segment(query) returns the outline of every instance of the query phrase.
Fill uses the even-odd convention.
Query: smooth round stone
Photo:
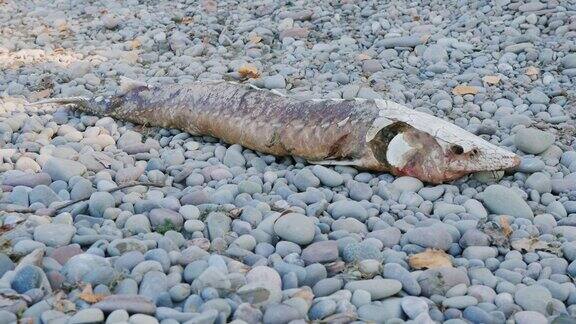
[[[246,275],[246,279],[247,283],[262,283],[274,289],[279,290],[281,289],[281,280],[280,276],[276,270],[272,268],[265,266],[258,266],[251,269]]]
[[[467,307],[477,305],[478,301],[475,297],[471,296],[454,296],[456,297],[451,297],[446,299],[442,301],[442,305],[447,308],[450,308],[463,309]]]
[[[103,322],[105,318],[102,310],[95,308],[88,308],[79,311],[71,317],[67,322],[69,324],[77,324],[94,323],[98,323]]]
[[[393,186],[400,191],[408,191],[417,192],[424,186],[422,182],[418,179],[411,177],[405,176],[395,179],[392,183]]]
[[[462,313],[464,318],[474,323],[489,323],[493,322],[493,318],[488,312],[477,306],[469,306]]]
[[[311,244],[303,250],[301,256],[306,264],[319,263],[325,263],[335,261],[339,255],[338,246],[337,242],[332,240],[324,241],[316,242]]]
[[[2,253],[0,253],[0,278],[8,271],[12,270],[15,268],[15,264],[14,263],[6,254]]]
[[[551,177],[544,173],[536,172],[531,175],[526,179],[525,184],[528,188],[538,191],[540,194],[545,193],[550,193],[552,189]]]
[[[283,75],[279,74],[275,74],[277,75],[263,77],[263,83],[265,88],[270,89],[282,89],[286,88],[286,81]]]
[[[356,219],[352,218],[342,218],[337,220],[332,223],[332,230],[335,231],[343,230],[348,232],[351,233],[365,233],[368,231],[365,224]]]
[[[397,321],[393,321],[393,319],[399,319],[403,317],[403,313],[401,305],[402,298],[389,298],[383,301],[382,301],[377,304],[373,303],[361,306],[358,310],[358,316],[365,321],[369,321],[375,323],[401,323]]]
[[[134,238],[128,238],[124,239],[116,239],[111,242],[110,243],[107,248],[107,252],[112,256],[118,256],[128,252],[134,251],[138,251],[142,253],[146,252],[148,248],[144,242]]]
[[[254,194],[258,193],[262,193],[262,186],[259,184],[255,182],[249,181],[241,181],[238,185],[238,189],[239,193],[247,193],[251,195]]]
[[[93,192],[95,192],[95,189],[93,187],[92,182],[87,179],[83,178],[79,178],[74,184],[70,193],[70,198],[76,200],[76,199],[80,199],[88,197],[90,197]]]
[[[333,314],[336,310],[337,305],[335,301],[329,299],[323,300],[314,304],[310,309],[308,313],[310,320],[320,320],[325,318]]]
[[[449,289],[459,284],[463,284],[470,285],[470,280],[466,271],[458,268],[449,268],[445,267],[443,268],[435,268],[426,270],[421,273],[417,279],[422,291],[422,296],[430,296],[436,294],[444,295]],[[442,278],[442,280],[438,280],[434,278]]]
[[[123,309],[117,309],[119,310],[112,311],[108,316],[106,320],[106,324],[109,324],[127,322],[129,319],[129,315],[127,311]]]
[[[313,287],[313,291],[315,296],[321,297],[323,296],[327,296],[334,293],[342,288],[342,284],[343,284],[342,280],[338,278],[324,278],[326,279],[319,280]]]
[[[97,255],[84,253],[82,254],[76,255],[70,258],[62,268],[61,272],[65,277],[68,282],[86,282],[94,284],[92,285],[103,284],[107,284],[113,280],[115,273],[107,259]]]
[[[196,219],[188,219],[190,220],[186,220],[184,224],[184,228],[187,232],[191,233],[195,232],[200,231],[200,232],[204,230],[205,226],[204,222],[201,221]]]
[[[332,218],[337,219],[345,217],[349,217],[357,219],[361,221],[365,221],[368,217],[368,213],[366,209],[359,203],[354,201],[345,200],[341,200],[333,203],[328,207],[328,211],[332,214]]]
[[[394,295],[399,292],[402,288],[402,284],[398,281],[393,279],[371,279],[367,280],[351,281],[345,285],[345,289],[349,290],[353,292],[358,289],[364,290],[370,293],[373,300],[377,300],[385,298]]]
[[[200,211],[197,206],[191,205],[185,205],[180,207],[178,212],[187,220],[195,220],[199,218],[200,216]]]
[[[139,295],[149,298],[156,302],[160,299],[162,294],[167,291],[168,287],[167,279],[165,274],[159,271],[153,270],[145,273],[139,287]]]
[[[406,239],[411,243],[419,245],[423,247],[440,249],[443,250],[448,250],[452,244],[452,235],[444,228],[440,226],[432,226],[428,227],[420,227],[414,228],[408,231],[405,235]]]
[[[79,176],[86,172],[87,168],[82,164],[78,162],[66,159],[51,157],[44,163],[43,168],[43,172],[49,174],[53,181],[60,180],[67,181],[74,176]]]
[[[373,238],[377,239],[382,243],[384,247],[390,248],[398,244],[401,238],[401,232],[398,228],[394,227],[389,227],[380,230],[376,230],[371,232],[367,234],[366,238]]]
[[[349,244],[344,247],[342,251],[342,259],[347,262],[356,262],[368,259],[381,260],[382,258],[382,254],[380,250],[380,246],[369,239],[367,239],[359,243],[355,243]]]
[[[53,203],[61,200],[59,196],[49,187],[44,185],[39,185],[32,190],[28,193],[29,197],[30,204],[38,203],[42,203],[44,206],[48,206]]]
[[[518,289],[514,295],[514,299],[517,304],[527,311],[534,311],[542,313],[546,313],[548,305],[552,300],[552,297],[549,291],[545,288],[539,285],[531,285],[533,286],[528,286]]]
[[[537,129],[533,128],[525,128],[518,131],[514,136],[514,143],[516,147],[526,153],[533,154],[539,154],[545,151],[554,143],[555,139],[554,134]]]
[[[423,313],[428,313],[428,304],[421,298],[408,296],[403,298],[401,303],[402,309],[406,314],[409,318],[414,319]]]
[[[515,314],[514,315],[514,320],[515,320],[517,324],[547,324],[548,322],[547,318],[542,314],[538,312],[534,311],[522,311]]]
[[[541,159],[533,157],[523,157],[519,166],[518,169],[520,172],[524,172],[529,173],[538,172],[544,170],[545,166],[545,164]]]
[[[274,232],[283,239],[297,244],[304,245],[311,243],[315,235],[315,225],[311,218],[302,214],[294,213],[289,213],[279,217],[274,226]]]
[[[324,185],[330,187],[336,187],[342,185],[344,181],[342,175],[335,171],[329,168],[320,165],[316,165],[312,167],[312,172],[320,181]]]
[[[366,260],[361,260],[358,264],[358,268],[360,272],[369,277],[379,273],[381,270],[381,263],[379,260],[369,259],[364,259]]]
[[[126,252],[114,260],[114,267],[117,269],[125,269],[130,271],[137,265],[145,260],[143,253],[145,253],[137,250]]]
[[[462,252],[462,256],[467,259],[472,259],[485,260],[489,258],[493,258],[497,256],[498,255],[498,251],[496,248],[487,246],[469,246]]]
[[[415,277],[411,275],[411,273],[400,265],[401,264],[388,262],[384,265],[383,274],[384,278],[393,279],[400,281],[402,285],[402,289],[406,292],[411,295],[418,296],[421,292],[421,288]]]
[[[297,189],[301,191],[306,191],[307,188],[312,187],[318,187],[320,184],[320,180],[308,169],[303,169],[298,172],[297,172],[293,178],[293,182]]]
[[[18,319],[16,315],[16,314],[13,313],[6,310],[0,310],[0,324],[8,324],[17,323]]]
[[[89,210],[91,215],[95,217],[103,217],[104,211],[108,208],[114,207],[116,203],[114,197],[110,193],[106,192],[94,192],[90,197],[88,205],[89,205]]]
[[[170,226],[171,229],[178,230],[182,227],[184,221],[183,217],[179,213],[169,209],[161,208],[156,208],[149,211],[149,216],[150,222],[153,228],[157,228],[161,226]]]
[[[169,289],[169,292],[170,296],[174,302],[179,302],[183,301],[190,295],[191,289],[190,285],[186,284],[177,284]]]
[[[285,304],[275,304],[268,307],[265,312],[263,318],[263,324],[286,324],[294,320],[299,319],[303,317],[296,309]]]
[[[124,229],[129,231],[130,233],[135,234],[144,233],[148,233],[151,231],[151,227],[150,223],[149,218],[142,214],[136,214],[127,219],[124,225]]]
[[[124,310],[130,313],[155,314],[156,310],[156,305],[149,299],[143,296],[135,295],[120,294],[116,295],[111,295],[106,297],[99,302],[92,306],[99,309],[107,313],[114,312],[120,310]]]
[[[243,321],[247,323],[257,323],[262,321],[263,314],[260,310],[247,303],[243,303],[238,306],[233,315],[233,320],[239,320]]]
[[[16,273],[12,279],[11,284],[11,288],[17,292],[21,294],[32,289],[40,287],[45,276],[41,268],[31,265],[27,265],[20,269]]]
[[[48,224],[44,224],[37,226],[34,230],[34,240],[45,244],[52,247],[58,247],[68,245],[76,231],[76,229],[73,225],[63,224],[59,224],[52,223]]]
[[[360,306],[368,304],[371,302],[371,298],[370,293],[361,289],[356,289],[353,293],[351,301],[356,307],[360,307]]]
[[[484,204],[493,214],[508,215],[516,217],[524,218],[532,220],[534,217],[533,211],[517,192],[501,185],[492,185],[487,187],[482,194]]]
[[[357,201],[368,200],[372,197],[373,193],[373,191],[370,185],[366,183],[359,182],[357,181],[351,180],[347,182],[346,187],[348,188],[349,192],[349,197],[354,200]]]
[[[210,239],[213,240],[216,238],[223,238],[230,230],[232,220],[226,214],[218,212],[213,212],[208,215],[205,221],[207,226]]]

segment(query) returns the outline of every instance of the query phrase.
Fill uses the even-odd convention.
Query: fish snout
[[[477,172],[507,170],[515,168],[520,164],[520,158],[514,153],[502,148],[492,145],[487,148],[475,148],[468,152],[464,152],[463,154],[448,154],[447,169],[446,167],[447,178],[451,174],[458,174],[463,175]]]

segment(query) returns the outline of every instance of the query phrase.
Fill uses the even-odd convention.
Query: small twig
[[[39,210],[35,210],[28,208],[24,208],[14,207],[14,205],[4,205],[0,204],[0,209],[7,212],[28,213],[36,213],[48,216],[53,216],[59,211],[63,209],[73,205],[90,199],[90,196],[86,197],[67,202],[60,206],[53,208],[47,208],[42,211],[44,212],[39,212]],[[166,186],[163,184],[148,182],[135,182],[137,183],[124,184],[114,188],[108,190],[102,191],[105,192],[111,193],[131,187],[138,186],[158,187],[162,187]]]

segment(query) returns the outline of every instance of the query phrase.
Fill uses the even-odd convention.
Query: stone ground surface
[[[355,321],[433,323],[574,323],[576,312],[576,154],[574,150],[576,54],[576,4],[573,0],[525,1],[387,1],[155,1],[5,0],[0,2],[0,173],[2,211],[0,217],[0,323],[14,323],[18,317],[25,323],[302,323],[306,321],[345,322]],[[412,178],[367,173],[344,167],[327,168],[307,165],[297,160],[273,157],[168,129],[154,129],[74,112],[60,106],[25,110],[22,103],[48,97],[114,94],[122,76],[155,84],[241,77],[238,69],[249,63],[263,75],[251,83],[297,96],[324,98],[387,98],[442,117],[492,142],[518,153],[523,161],[515,172],[474,175],[446,185],[430,186]],[[82,197],[87,199],[51,216],[42,215],[46,209]],[[117,186],[135,181],[150,182],[158,186],[136,186],[112,192]],[[38,212],[30,214],[9,211],[27,207]],[[432,248],[438,250],[432,254],[412,256]]]

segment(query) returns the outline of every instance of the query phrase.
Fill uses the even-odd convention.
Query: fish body
[[[210,135],[231,144],[238,144],[257,151],[278,156],[295,156],[303,158],[313,164],[338,165],[348,165],[373,171],[412,176],[431,183],[439,183],[453,180],[470,173],[481,171],[491,171],[512,168],[519,164],[519,159],[516,155],[437,117],[413,110],[388,100],[342,99],[302,100],[285,96],[249,85],[222,81],[218,82],[196,82],[187,84],[156,87],[139,84],[126,86],[122,94],[109,98],[57,98],[42,102],[73,104],[77,109],[139,124],[179,129],[197,135]]]

